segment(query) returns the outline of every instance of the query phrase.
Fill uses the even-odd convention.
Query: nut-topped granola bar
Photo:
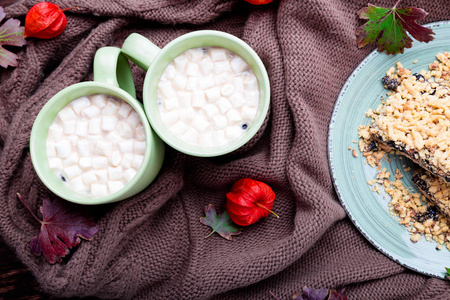
[[[437,55],[438,60],[429,65],[429,71],[412,74],[411,70],[403,68],[401,64],[397,62],[397,70],[391,68],[383,79],[386,87],[394,90],[379,108],[370,115],[373,119],[373,123],[369,127],[369,134],[375,140],[402,153],[435,175],[440,176],[450,183],[450,68],[450,53],[445,52]]]

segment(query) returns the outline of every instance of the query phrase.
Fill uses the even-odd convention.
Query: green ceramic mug
[[[149,124],[141,103],[135,99],[135,89],[132,74],[128,61],[119,48],[113,47],[105,47],[98,50],[94,59],[94,81],[74,84],[60,91],[47,102],[39,113],[33,125],[30,140],[30,150],[32,162],[37,174],[43,183],[54,193],[60,197],[69,201],[80,204],[95,205],[119,201],[137,194],[149,185],[156,177],[162,165],[164,158],[164,142],[154,133]],[[146,147],[142,164],[137,173],[130,182],[117,192],[104,197],[95,197],[74,192],[50,169],[46,151],[46,141],[49,128],[59,111],[72,101],[80,97],[94,94],[106,94],[124,100],[137,112],[142,122],[146,137]]]
[[[242,40],[232,35],[219,31],[206,30],[192,32],[181,36],[168,43],[165,47],[161,49],[141,35],[134,33],[127,37],[122,47],[122,51],[126,54],[128,58],[143,69],[147,71],[143,88],[143,100],[145,111],[152,127],[161,138],[171,147],[189,155],[206,157],[219,156],[234,151],[249,141],[256,133],[263,123],[268,111],[270,100],[270,87],[267,72],[261,60],[252,48]],[[251,68],[258,79],[260,99],[258,110],[255,118],[244,134],[226,145],[214,147],[203,147],[187,144],[172,134],[162,120],[159,112],[157,100],[157,90],[159,81],[167,66],[178,56],[189,49],[202,47],[219,47],[227,49],[241,56]]]

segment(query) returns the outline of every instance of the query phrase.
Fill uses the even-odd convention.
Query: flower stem
[[[71,8],[66,8],[61,10],[61,12],[62,12],[73,9],[81,9],[78,7],[69,7]]]
[[[30,208],[24,201],[19,193],[17,193],[17,195],[19,199],[29,211],[32,215],[38,222],[42,223],[42,222],[33,212]]]
[[[280,217],[276,214],[276,213],[269,209],[265,207],[258,203],[256,203],[256,205],[268,211],[273,214],[278,218]]]

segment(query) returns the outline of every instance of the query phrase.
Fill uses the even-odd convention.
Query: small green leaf
[[[445,267],[445,268],[447,272],[446,277],[450,277],[450,268]]]
[[[406,32],[410,33],[412,37],[418,41],[427,43],[435,38],[431,35],[435,34],[432,29],[420,25],[415,22],[418,20],[422,20],[427,14],[423,9],[411,7],[397,8],[399,0],[393,8],[388,8],[378,7],[370,4],[366,7],[362,8],[358,13],[360,18],[369,20],[365,24],[357,28],[356,33],[358,47],[363,47],[368,44],[375,42],[379,36],[377,43],[379,52],[386,51],[387,54],[403,53],[405,48],[412,48],[412,39]]]
[[[22,46],[26,44],[26,41],[24,37],[24,27],[20,25],[20,21],[15,19],[8,19],[0,28],[0,66],[6,68],[9,66],[17,66],[17,55],[7,50],[2,47],[3,45],[16,46]],[[0,5],[0,23],[5,16],[5,14],[2,7]]]
[[[213,205],[209,203],[209,205],[205,207],[205,217],[200,217],[200,222],[205,225],[209,226],[213,229],[211,233],[208,234],[205,238],[209,237],[215,232],[221,236],[228,240],[232,240],[232,235],[239,235],[241,232],[239,227],[232,222],[229,216],[227,211],[220,215],[217,214],[215,209]]]

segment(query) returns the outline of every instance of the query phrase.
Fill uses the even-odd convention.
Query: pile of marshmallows
[[[49,166],[62,181],[66,182],[71,189],[78,193],[96,196],[106,196],[120,190],[135,176],[143,161],[146,147],[144,128],[138,115],[130,105],[123,100],[100,94],[96,94],[86,97],[82,97],[73,101],[60,111],[49,129],[46,145]]]

